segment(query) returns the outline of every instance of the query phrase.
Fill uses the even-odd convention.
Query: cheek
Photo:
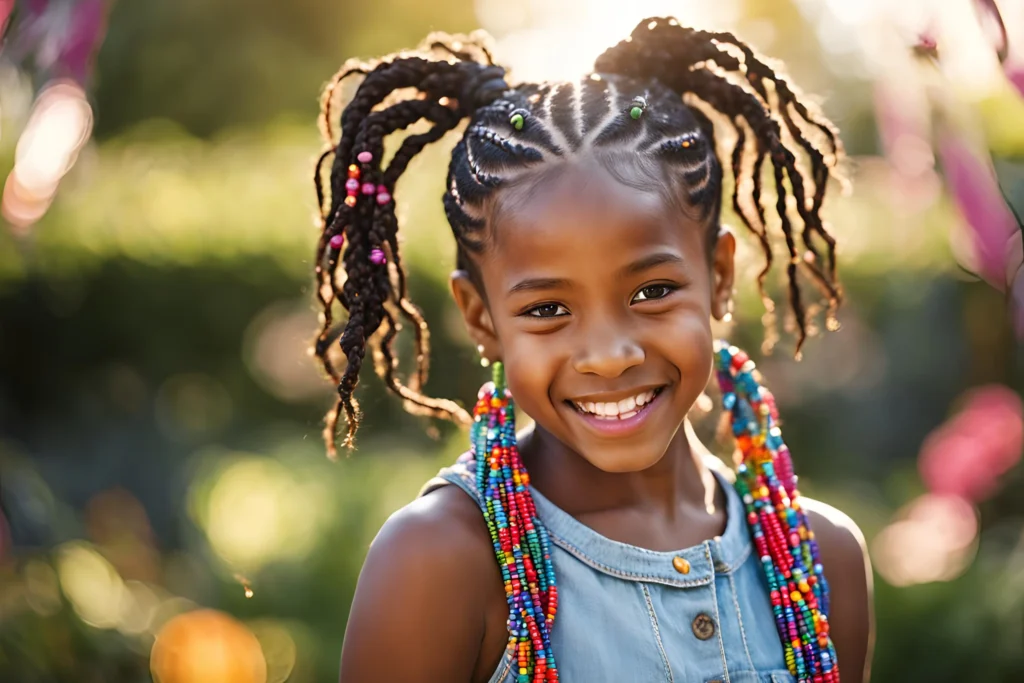
[[[519,407],[535,418],[551,410],[548,393],[561,362],[559,355],[552,352],[551,344],[545,345],[546,336],[514,335],[512,339],[503,344],[503,357],[508,385]]]
[[[637,327],[642,330],[644,345],[650,354],[661,357],[677,370],[683,383],[703,386],[709,378],[713,367],[713,338],[707,289],[686,291],[685,297],[678,308],[667,314],[653,317]]]

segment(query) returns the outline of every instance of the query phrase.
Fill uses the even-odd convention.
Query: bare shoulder
[[[813,499],[801,498],[801,504],[808,514],[810,525],[818,544],[826,578],[829,584],[831,599],[831,612],[830,616],[831,634],[845,679],[861,682],[869,680],[874,637],[874,624],[872,600],[873,589],[871,568],[864,535],[854,521],[847,515],[834,507]]]
[[[372,571],[379,571],[389,575],[397,574],[416,585],[425,582],[437,586],[436,580],[461,587],[458,593],[463,602],[473,604],[491,585],[496,566],[492,543],[480,509],[472,499],[456,486],[446,485],[414,500],[390,516],[372,542],[362,574]]]
[[[346,630],[341,667],[341,683],[358,683],[383,680],[474,681],[474,670],[484,635],[488,590],[494,590],[496,565],[486,526],[475,502],[455,486],[444,486],[410,503],[391,515],[372,542],[359,578]],[[396,644],[401,644],[402,657],[395,657]]]
[[[479,508],[471,498],[454,485],[445,485],[417,498],[390,516],[370,545],[370,555],[413,555],[423,552],[443,556],[434,558],[436,562],[463,567],[462,572],[472,573],[481,566],[491,567],[494,562],[493,550],[485,522]]]
[[[820,550],[844,564],[853,563],[857,565],[859,571],[862,571],[867,552],[864,536],[857,524],[846,514],[834,507],[817,500],[801,497],[800,504],[808,514],[811,526],[819,543]]]

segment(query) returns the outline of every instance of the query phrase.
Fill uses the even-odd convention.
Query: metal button
[[[715,627],[713,619],[706,614],[701,613],[697,616],[692,623],[692,629],[695,636],[701,640],[706,640],[712,637],[715,632]]]
[[[688,574],[690,570],[691,566],[687,560],[679,556],[673,558],[672,564],[676,571],[682,574]]]

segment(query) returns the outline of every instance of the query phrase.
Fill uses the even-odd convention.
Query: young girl
[[[511,85],[480,37],[430,36],[420,52],[390,57],[373,65],[346,65],[325,92],[321,125],[329,143],[315,174],[323,221],[316,270],[324,321],[315,352],[340,391],[324,432],[332,456],[336,424],[343,411],[350,445],[359,421],[353,394],[368,346],[383,381],[413,410],[472,424],[471,449],[386,522],[369,550],[352,605],[341,660],[342,683],[397,682],[791,682],[833,683],[866,679],[871,645],[870,575],[860,533],[849,519],[824,505],[800,498],[772,398],[743,352],[712,340],[711,321],[730,315],[735,237],[719,225],[723,172],[714,136],[727,128],[735,212],[759,240],[770,268],[773,242],[760,197],[763,165],[774,170],[775,212],[788,248],[789,302],[803,343],[807,318],[800,284],[806,275],[828,302],[829,327],[839,300],[833,241],[820,220],[829,175],[843,152],[833,127],[747,46],[730,34],[689,30],[673,19],[650,19],[596,61],[594,72],[575,82]],[[443,202],[458,248],[452,293],[484,361],[494,364],[494,382],[482,387],[472,418],[456,402],[429,398],[419,391],[426,379],[427,326],[408,298],[399,245],[394,186],[418,151],[467,122],[452,153]],[[685,417],[715,371],[738,447],[736,474],[721,466],[698,441]],[[414,329],[417,370],[406,384],[398,380],[392,343],[403,317]],[[334,124],[338,86],[357,74],[362,81]],[[386,154],[384,138],[419,121],[427,125]],[[536,426],[516,435],[512,398]],[[332,325],[334,301],[348,312],[343,325]]]

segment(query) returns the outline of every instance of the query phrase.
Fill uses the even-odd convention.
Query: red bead
[[[745,363],[749,360],[749,356],[744,352],[740,350],[732,357],[731,365],[734,370],[739,371]]]

